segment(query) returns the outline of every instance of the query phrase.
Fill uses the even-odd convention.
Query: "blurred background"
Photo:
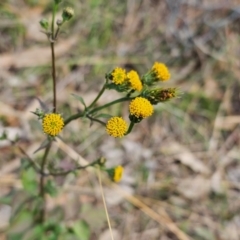
[[[99,156],[106,157],[109,168],[121,163],[125,168],[124,176],[119,185],[124,192],[131,196],[126,199],[118,189],[112,188],[106,184],[104,188],[115,240],[159,240],[185,239],[208,240],[240,240],[240,131],[239,127],[240,53],[240,0],[149,0],[109,1],[103,0],[75,1],[62,1],[61,5],[74,7],[75,17],[65,25],[56,45],[58,110],[65,117],[82,109],[81,103],[74,98],[72,93],[83,97],[86,103],[90,103],[97,94],[104,82],[104,75],[117,66],[135,70],[142,74],[146,73],[156,61],[163,62],[168,66],[172,76],[170,81],[161,84],[165,87],[177,87],[181,93],[179,97],[169,102],[157,105],[153,116],[136,125],[132,133],[120,140],[109,137],[102,126],[95,123],[91,126],[88,120],[77,120],[68,125],[61,135],[65,145],[56,145],[50,156],[56,165],[66,169],[70,168],[74,157],[79,155],[91,162]],[[51,108],[52,98],[52,87],[49,44],[39,25],[39,21],[44,17],[50,20],[52,2],[45,0],[2,0],[0,4],[0,133],[7,132],[10,139],[20,138],[18,143],[31,157],[44,139],[41,128],[41,124],[31,112],[40,107],[37,97]],[[60,189],[56,198],[47,198],[47,209],[52,217],[69,225],[84,219],[91,232],[91,240],[99,239],[104,240],[111,239],[99,190],[99,185],[95,174],[83,171],[76,176],[69,175],[65,178],[57,177],[56,182]],[[0,239],[6,239],[4,232],[9,225],[10,215],[23,197],[20,175],[21,155],[8,140],[0,141],[0,198],[10,197],[11,204],[0,203]],[[119,104],[109,109],[109,113],[128,118],[128,104]],[[107,91],[99,100],[100,105],[122,96],[113,91]],[[19,231],[20,225],[11,231]]]

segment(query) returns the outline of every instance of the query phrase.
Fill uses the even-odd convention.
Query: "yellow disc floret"
[[[145,118],[151,116],[153,113],[153,107],[150,102],[146,99],[142,97],[137,97],[133,100],[132,100],[129,106],[129,108],[130,114],[138,118]]]
[[[120,165],[114,168],[113,181],[115,182],[119,182],[121,179],[123,174],[124,168]]]
[[[155,74],[158,80],[161,81],[165,81],[169,80],[171,75],[170,74],[168,69],[166,65],[162,63],[156,62],[155,62],[152,68],[152,70]]]
[[[59,134],[63,128],[64,124],[64,121],[60,114],[52,113],[48,113],[50,114],[45,114],[44,118],[43,116],[42,124],[43,132],[49,135],[54,137],[55,136]]]
[[[122,137],[126,134],[128,127],[126,121],[121,117],[111,117],[113,118],[109,119],[106,125],[106,130],[109,135],[115,137]]]
[[[127,74],[127,78],[130,84],[132,89],[134,90],[141,91],[143,87],[142,84],[142,83],[137,72],[133,70],[132,70]]]
[[[116,68],[115,68],[111,74],[112,75],[112,79],[113,83],[117,84],[115,85],[119,85],[123,83],[124,83],[124,82],[126,79],[126,71],[123,69],[118,67]]]

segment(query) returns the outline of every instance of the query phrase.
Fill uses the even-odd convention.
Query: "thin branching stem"
[[[52,17],[51,32],[51,39],[50,43],[51,49],[52,69],[53,88],[53,112],[55,113],[57,110],[57,105],[56,88],[56,75],[55,58],[55,51],[54,47],[55,41],[55,18],[57,7],[57,6],[54,2],[53,9]]]
[[[57,109],[57,105],[56,90],[56,74],[55,59],[54,41],[53,41],[49,44],[51,45],[51,49],[52,63],[52,71],[53,87],[53,112],[55,113]]]
[[[128,97],[125,97],[118,99],[112,102],[106,104],[102,106],[97,107],[88,112],[87,117],[90,118],[89,116],[93,113],[108,107],[115,104],[133,99],[134,98]],[[86,115],[84,110],[84,112],[81,112],[71,116],[63,122],[65,126],[73,120],[75,120],[82,117]],[[99,123],[101,123],[100,121]]]
[[[43,200],[43,203],[40,213],[39,221],[42,223],[44,222],[45,212],[45,195],[44,182],[45,176],[43,175],[40,176],[39,191],[39,197],[40,195]],[[47,147],[46,147],[45,151],[41,164],[41,172],[44,172],[45,165],[47,160],[47,157],[49,153],[51,146],[51,141]]]
[[[106,123],[98,119],[92,117],[88,115],[86,117],[90,119],[92,121],[98,122],[99,123],[105,127]]]
[[[133,128],[135,123],[133,122],[131,122],[128,128],[128,130],[126,134],[124,135],[127,135],[131,132]]]
[[[97,96],[94,100],[89,106],[88,109],[89,109],[94,106],[94,105],[98,100],[101,96],[105,90],[106,88],[106,83],[105,83],[102,88],[98,95]]]
[[[98,111],[108,107],[115,104],[122,102],[131,100],[132,99],[134,98],[126,97],[122,97],[124,98],[121,98],[106,104],[102,106],[97,107],[93,109],[88,113],[91,114]]]
[[[58,35],[60,31],[60,27],[58,25],[58,27],[55,34],[54,39],[55,40],[57,40]]]
[[[73,120],[83,117],[85,114],[85,112],[80,112],[76,114],[71,116],[64,121],[64,126],[65,126]]]

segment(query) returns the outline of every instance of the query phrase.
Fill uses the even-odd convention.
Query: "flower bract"
[[[126,134],[128,127],[126,121],[121,117],[113,117],[109,119],[106,125],[106,130],[109,135],[115,137],[122,137]]]
[[[151,89],[144,91],[143,96],[150,101],[150,103],[154,105],[159,103],[160,102],[165,102],[172,99],[173,98],[177,96],[177,92],[176,88],[164,88],[166,89],[160,88],[154,88],[156,89]]]
[[[55,136],[59,134],[63,128],[64,124],[64,121],[60,114],[54,113],[48,113],[50,114],[45,114],[44,118],[43,116],[42,124],[43,132],[49,135],[54,137]]]
[[[134,116],[141,119],[144,118],[146,118],[152,115],[153,113],[153,107],[151,103],[145,98],[141,97],[137,97],[131,101],[129,107],[130,115]]]

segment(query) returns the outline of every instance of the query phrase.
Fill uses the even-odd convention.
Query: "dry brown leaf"
[[[218,170],[212,175],[211,180],[211,187],[213,192],[218,193],[218,194],[223,193],[224,189],[223,190],[222,178],[222,174],[221,170]]]
[[[180,193],[185,197],[191,200],[195,200],[206,196],[208,195],[211,189],[211,183],[209,179],[204,178],[200,176],[196,176],[198,177],[192,178],[182,179],[179,184],[177,188]]]
[[[101,233],[99,237],[99,240],[112,240],[110,231],[111,230],[107,229]],[[113,237],[114,240],[120,240],[121,238],[119,231],[116,229],[112,229],[112,233]]]
[[[196,156],[185,147],[175,142],[176,143],[172,142],[170,146],[163,146],[163,148],[162,148],[165,154],[169,155],[173,155],[174,158],[178,160],[183,164],[191,168],[193,171],[205,174],[209,174],[209,170],[205,165],[204,163],[199,160]]]
[[[216,127],[219,129],[230,130],[234,128],[234,127],[240,123],[240,116],[229,116],[225,117],[218,117],[216,123]]]
[[[9,225],[9,221],[11,216],[12,207],[11,207],[8,205],[3,204],[3,205],[0,206],[0,230],[4,229]]]

